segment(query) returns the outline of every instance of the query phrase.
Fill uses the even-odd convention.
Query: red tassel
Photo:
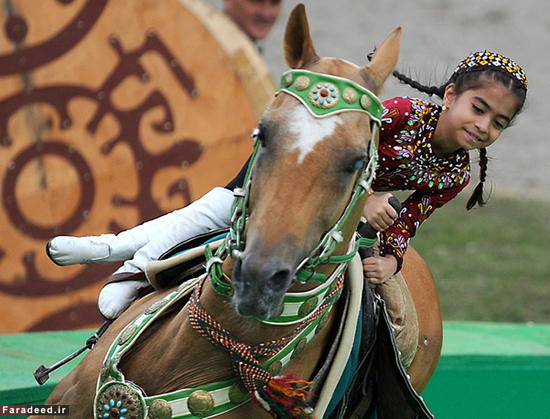
[[[265,409],[265,403],[270,407],[268,411],[274,418],[281,419],[316,419],[312,414],[313,410],[307,402],[308,398],[313,396],[308,390],[313,383],[297,379],[293,376],[289,376],[283,377],[279,376],[270,380],[269,383],[260,390],[258,395],[262,400],[257,401],[259,405]]]

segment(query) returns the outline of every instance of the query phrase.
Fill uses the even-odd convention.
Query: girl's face
[[[438,126],[440,132],[436,134],[439,151],[445,153],[454,152],[461,148],[468,150],[483,148],[493,144],[508,125],[514,116],[517,104],[516,99],[502,83],[494,81],[487,81],[482,88],[467,90],[457,96],[454,84],[447,86],[443,102],[447,109],[442,114]]]

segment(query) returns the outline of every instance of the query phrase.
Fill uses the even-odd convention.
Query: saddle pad
[[[361,310],[363,289],[363,272],[360,258],[357,254],[350,263],[348,269],[348,284],[350,288],[349,296],[350,294],[349,307],[346,316],[345,324],[339,348],[336,354],[331,368],[328,374],[324,385],[319,395],[314,411],[314,415],[319,418],[325,417],[325,413],[330,414],[330,410],[329,406],[336,404],[339,400],[334,400],[334,393],[344,396],[338,387],[344,384],[346,387],[351,383],[341,383],[356,340],[356,334]]]
[[[204,256],[206,245],[207,244],[192,248],[163,260],[156,260],[148,263],[146,269],[146,275],[148,280],[155,289],[161,289],[173,285],[174,278],[192,266],[201,262],[196,259],[204,260]],[[209,244],[213,252],[223,243],[224,239],[220,239]]]
[[[384,300],[377,298],[379,310],[377,325],[373,336],[375,341],[366,346],[367,350],[359,354],[359,344],[363,334],[369,332],[361,329],[362,306],[370,301],[363,301],[363,291],[365,282],[360,257],[356,256],[348,267],[348,283],[350,287],[349,309],[344,315],[346,316],[344,329],[338,350],[319,396],[314,412],[317,418],[344,419],[397,419],[430,419],[434,418],[422,399],[413,388],[402,365]],[[368,364],[372,367],[359,368],[363,364]]]
[[[399,358],[399,354],[391,327],[389,316],[385,307],[385,303],[381,299],[381,316],[378,327],[377,348],[377,368],[378,372],[377,385],[377,419],[434,419],[433,415],[426,406],[421,396],[417,394],[409,380]]]

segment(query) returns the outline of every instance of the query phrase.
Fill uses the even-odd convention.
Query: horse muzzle
[[[253,318],[259,320],[265,320],[277,317],[285,294],[292,283],[294,270],[281,264],[276,264],[271,261],[263,261],[245,252],[236,261],[232,276],[232,280],[234,289],[233,304],[238,314],[244,317]]]

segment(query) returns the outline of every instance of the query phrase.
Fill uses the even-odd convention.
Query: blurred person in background
[[[229,17],[255,42],[262,40],[268,35],[280,15],[282,4],[282,0],[223,0],[223,11]]]

